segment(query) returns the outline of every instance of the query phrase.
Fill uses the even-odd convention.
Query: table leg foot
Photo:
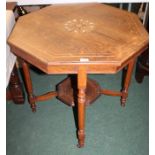
[[[122,97],[121,100],[121,106],[124,107],[125,107],[126,100],[127,99]]]
[[[28,97],[28,99],[32,112],[36,112],[36,108],[35,97],[33,94],[29,94]]]
[[[36,112],[36,103],[33,101],[35,100],[33,96],[34,95],[30,95],[28,96],[29,100],[28,98],[30,106],[32,110],[32,112]]]
[[[124,107],[125,107],[125,105],[128,95],[128,91],[131,80],[133,70],[135,61],[133,59],[128,65],[127,71],[126,74],[123,88],[122,92],[121,101],[121,106]]]
[[[32,110],[32,112],[36,112],[36,106],[35,102],[31,102],[30,105],[30,106]]]
[[[83,130],[79,131],[78,132],[78,142],[77,147],[80,148],[84,147],[85,134]]]
[[[77,143],[77,147],[80,148],[84,147],[84,145],[82,146],[78,144]]]
[[[36,108],[33,104],[33,106],[31,105],[32,112],[36,112]]]
[[[126,99],[127,101],[128,93],[126,91],[122,91],[121,104],[122,107],[125,107]]]
[[[121,107],[125,107],[125,104],[122,100],[121,103]],[[126,101],[125,100],[125,102],[126,102]]]

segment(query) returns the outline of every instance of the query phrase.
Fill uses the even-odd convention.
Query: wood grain
[[[126,101],[126,100],[128,96],[128,91],[131,80],[132,73],[134,68],[135,61],[134,59],[131,61],[130,62],[128,65],[128,66],[125,78],[123,89],[122,91],[121,104],[124,108]]]
[[[30,74],[29,67],[27,63],[28,62],[22,61],[23,74],[25,79],[25,85],[27,90],[28,96],[28,100],[31,106],[32,110],[32,112],[36,112],[36,110],[35,97],[33,93],[33,88]]]
[[[118,71],[117,68],[121,67],[123,63],[131,59],[136,55],[141,52],[141,49],[146,47],[148,43],[148,34],[145,30],[143,26],[136,15],[113,7],[101,4],[93,4],[81,4],[59,5],[53,5],[27,15],[20,18],[17,23],[8,41],[12,48],[12,51],[17,55],[23,58],[26,58],[28,62],[38,67],[45,72],[50,74],[53,73],[58,73],[61,71],[56,67],[61,67],[65,66],[64,73],[68,73],[70,69],[70,65],[73,67],[79,64],[92,65],[90,64],[108,66],[109,71],[95,68],[96,72],[110,73],[114,73]],[[91,31],[81,32],[68,31],[65,27],[66,23],[81,19],[93,23],[94,27]],[[72,67],[71,72],[78,72],[78,70],[75,71]],[[87,25],[83,25],[80,27],[87,27]],[[93,73],[94,70],[91,67],[90,69]]]
[[[124,106],[126,101],[135,59],[139,55],[148,47],[148,34],[138,18],[135,14],[125,11],[106,5],[95,3],[91,4],[77,4],[57,5],[53,5],[42,9],[21,17],[18,21],[8,40],[11,47],[12,52],[26,61],[23,61],[24,74],[30,103],[33,111],[36,111],[35,102],[45,100],[56,96],[60,97],[60,93],[65,94],[64,92],[52,92],[39,96],[34,97],[29,70],[27,62],[35,66],[48,74],[77,74],[77,86],[78,93],[77,94],[78,132],[78,146],[83,148],[85,139],[85,109],[87,98],[86,90],[88,81],[87,74],[92,73],[99,74],[104,73],[112,74],[120,71],[123,67],[128,66],[128,68],[123,89],[122,91],[114,91],[106,89],[103,89],[99,92],[102,94],[121,97],[121,105]],[[71,94],[76,93],[76,89],[73,89]],[[66,85],[70,88],[70,84],[67,83]],[[71,103],[68,105],[72,105],[72,101]]]
[[[77,81],[78,89],[78,147],[84,147],[85,135],[85,111],[86,103],[85,105],[86,98],[86,94],[87,80],[87,76],[86,69],[84,67],[80,67],[78,73],[78,83]]]

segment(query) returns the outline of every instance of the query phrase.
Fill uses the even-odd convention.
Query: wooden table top
[[[8,42],[11,46],[12,51],[18,56],[24,59],[47,73],[77,73],[77,66],[84,65],[88,68],[88,73],[115,73],[131,60],[140,54],[148,44],[148,34],[138,18],[137,15],[106,5],[95,3],[91,4],[78,4],[56,5],[49,6],[24,16],[20,17],[13,31],[8,40]]]

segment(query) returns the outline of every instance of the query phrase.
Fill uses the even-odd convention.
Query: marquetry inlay
[[[68,30],[70,32],[80,33],[89,32],[93,30],[95,26],[94,23],[88,20],[85,20],[81,18],[79,19],[74,19],[67,21],[64,25],[66,30]]]
[[[83,4],[57,5],[52,5],[24,16],[19,19],[8,40],[13,52],[18,56],[26,60],[39,68],[48,74],[63,73],[77,73],[78,67],[84,65],[88,73],[115,73],[132,58],[135,57],[141,53],[143,48],[147,47],[148,41],[148,34],[139,19],[135,14],[103,4],[96,4]]]

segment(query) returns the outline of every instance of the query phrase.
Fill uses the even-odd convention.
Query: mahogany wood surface
[[[19,104],[24,104],[25,98],[24,91],[19,77],[16,65],[15,65],[11,74],[8,88],[6,92],[6,99],[9,100],[13,100],[14,103]]]
[[[129,84],[130,86],[131,78],[132,74],[135,62],[134,58],[133,60],[132,60],[129,62],[126,74],[123,88],[122,93],[121,100],[121,104],[124,108],[128,94]]]
[[[136,15],[132,13],[125,11],[106,5],[95,3],[92,4],[79,4],[57,5],[53,5],[34,12],[24,16],[20,17],[8,40],[11,47],[12,52],[23,59],[22,65],[30,104],[33,111],[36,111],[36,107],[35,102],[45,100],[56,96],[60,99],[67,102],[68,105],[75,105],[72,103],[75,93],[77,98],[77,104],[78,122],[78,147],[83,147],[85,139],[85,111],[87,102],[90,96],[88,95],[87,90],[93,82],[87,78],[87,74],[91,73],[102,74],[111,74],[117,72],[127,66],[127,70],[124,82],[123,89],[120,91],[116,91],[104,89],[99,89],[101,95],[102,94],[121,97],[121,105],[124,106],[128,95],[128,91],[135,60],[148,46],[148,34]],[[34,96],[28,63],[30,63],[48,74],[77,74],[77,80],[74,84],[78,86],[72,89],[71,84],[72,83],[70,79],[65,80],[59,84],[57,92],[53,91],[39,96]],[[68,93],[62,91],[68,91],[72,96],[67,100]],[[94,86],[94,83],[93,86],[97,89],[98,85]],[[91,98],[92,101],[95,98]]]
[[[78,147],[82,147],[84,146],[85,134],[85,109],[86,103],[85,105],[86,99],[86,95],[87,79],[87,73],[85,67],[80,67],[78,73],[77,78],[78,78],[77,82],[78,80],[77,84],[78,86]]]
[[[101,92],[101,94],[107,95],[110,96],[108,95],[113,96],[122,96],[122,92],[118,91],[115,91],[106,89],[102,89]]]
[[[12,51],[17,55],[25,59],[30,63],[38,67],[46,73],[51,74],[77,73],[79,66],[83,65],[86,67],[87,73],[116,73],[121,68],[123,64],[141,53],[148,44],[148,34],[139,20],[137,15],[109,6],[101,4],[72,4],[68,5],[53,5],[23,16],[19,19],[8,41],[12,48]]]
[[[57,96],[57,92],[55,91],[51,91],[53,92],[49,92],[45,94],[39,96],[35,96],[34,100],[35,102],[40,101],[42,101],[50,99]]]
[[[57,88],[58,94],[57,98],[59,99],[67,105],[70,106],[76,106],[77,102],[77,94],[78,90],[77,85],[77,78],[74,74],[74,76],[71,76],[67,78],[58,84]],[[87,80],[86,95],[86,99],[85,103],[87,107],[89,105],[91,104],[99,97],[101,93],[100,94],[101,89],[99,85],[96,81],[93,80],[88,78]]]
[[[29,102],[31,106],[33,112],[37,111],[36,110],[36,108],[35,99],[34,101],[35,97],[33,93],[32,81],[31,80],[29,68],[28,64],[24,61],[22,61],[23,74],[24,74],[26,88],[27,90]]]

